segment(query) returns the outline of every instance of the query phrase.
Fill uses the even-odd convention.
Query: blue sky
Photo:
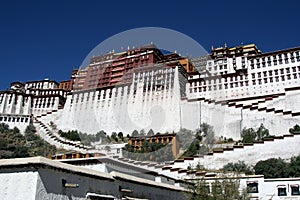
[[[0,76],[0,89],[7,89],[11,81],[20,81],[37,80],[48,78],[59,81],[69,79],[72,69],[79,67],[86,56],[95,46],[109,37],[125,30],[142,27],[161,27],[175,30],[183,33],[191,37],[209,51],[212,45],[219,46],[225,43],[229,46],[250,43],[256,43],[263,52],[271,51],[300,46],[299,8],[300,4],[298,0],[276,1],[253,0],[249,1],[191,1],[187,0],[183,1],[134,1],[82,1],[78,0],[54,1],[12,1],[0,1],[0,65],[2,72]]]

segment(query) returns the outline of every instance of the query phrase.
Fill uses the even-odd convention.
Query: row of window
[[[247,183],[247,192],[250,193],[259,193],[258,187],[258,183],[256,182],[251,182]],[[277,195],[280,196],[287,196],[287,186],[285,185],[278,185],[277,188]],[[295,185],[290,185],[291,190],[291,194],[292,196],[299,195],[300,195],[299,185],[297,184],[293,184]]]
[[[256,80],[252,80],[252,85],[256,85],[256,83],[260,84],[265,83],[269,83],[267,82],[271,83],[276,82],[289,80],[294,79],[298,79],[299,76],[300,78],[300,72],[299,74],[295,73],[296,74],[291,74],[279,76],[272,77],[266,78],[260,78]]]
[[[299,73],[300,71],[300,66],[295,66],[290,68],[291,67],[286,68],[278,69],[266,71],[254,73],[250,74],[252,75],[252,79],[259,78],[261,78],[263,75],[264,77],[276,75],[282,74],[280,75],[286,74],[293,73],[297,72],[297,68]]]
[[[227,89],[231,88],[240,87],[249,86],[249,81],[242,81],[240,82],[235,82],[227,83],[215,85],[204,86],[195,88],[190,88],[190,93],[195,92],[201,92],[212,91],[212,90],[214,91],[223,89]]]
[[[207,69],[210,71],[212,71],[213,68],[215,71],[220,70],[227,70],[228,68],[227,64],[223,64],[225,65],[215,65],[214,68],[210,67]]]
[[[199,82],[194,82],[190,83],[190,87],[194,86],[198,86],[197,84],[199,84],[199,86],[202,86],[220,83],[222,83],[222,80],[224,80],[224,83],[237,81],[248,80],[248,77],[244,75],[240,75],[238,76],[233,76],[226,78],[218,78],[210,80],[203,80]]]
[[[199,92],[214,91],[218,90],[225,89],[240,87],[249,86],[249,81],[247,80],[243,81],[241,81],[226,83],[222,84],[210,85],[204,85],[200,87],[190,88],[190,93],[195,92]],[[276,82],[283,81],[300,78],[300,73],[294,73],[296,74],[291,74],[280,76],[265,78],[263,78],[252,80],[252,85],[259,85],[265,83],[271,83]],[[224,84],[224,88],[223,86]]]
[[[272,56],[254,59],[250,60],[250,63],[251,69],[254,69],[256,65],[257,68],[269,66],[272,66],[272,64],[276,66],[276,65],[287,64],[291,63],[300,62],[300,54],[298,50],[297,52],[293,52],[289,53],[280,54]]]
[[[26,86],[24,87],[29,88],[38,88],[42,89],[42,88],[46,87],[50,89],[53,88],[57,88],[57,85],[53,82],[36,82],[38,83],[34,83],[26,84]]]
[[[40,95],[64,95],[65,93],[64,91],[58,90],[49,90],[45,91],[31,91],[31,94]]]
[[[55,102],[55,98],[54,97],[51,97],[47,98],[37,98],[35,102],[35,104],[39,103],[43,103],[41,102],[46,103],[52,103],[50,102],[54,103]]]
[[[0,122],[25,122],[25,123],[29,121],[29,118],[27,117],[6,117],[0,116]]]
[[[296,72],[300,72],[300,66],[292,66],[294,67],[289,67],[285,68],[272,70],[254,73],[251,74],[251,78],[254,79],[264,78],[268,77],[281,75],[286,74],[287,74],[287,80],[290,80],[292,76],[295,80],[297,77]],[[232,76],[227,78],[219,78],[211,80],[202,80],[204,81],[190,83],[190,87],[197,86],[202,86],[214,84],[221,83],[223,79],[225,83],[229,81],[231,82],[236,81],[247,80],[248,78],[249,77],[242,75],[238,75],[240,76]],[[283,77],[282,81],[286,80]],[[294,74],[289,74],[289,73],[293,73]]]
[[[34,108],[47,108],[54,107],[54,103],[49,104],[51,103],[44,104],[46,103],[42,104],[36,104],[35,103]]]

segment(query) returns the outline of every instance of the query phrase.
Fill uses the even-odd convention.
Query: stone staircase
[[[56,131],[51,130],[51,127],[50,127],[42,122],[38,117],[34,117],[33,123],[34,125],[37,129],[38,134],[45,140],[51,144],[56,146],[58,148],[62,148],[66,150],[76,151],[79,152],[86,153],[90,148],[85,146],[79,142],[72,141],[61,137]]]
[[[61,107],[57,110],[52,110],[42,114],[35,116],[36,118],[40,118],[48,116],[58,112],[58,111],[63,109],[63,107]]]

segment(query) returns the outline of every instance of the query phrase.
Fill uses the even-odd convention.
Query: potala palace
[[[94,134],[100,130],[108,132],[119,131],[130,133],[134,130],[147,130],[151,128],[157,132],[167,132],[177,131],[181,128],[193,130],[198,129],[201,123],[206,122],[214,127],[217,136],[222,136],[239,140],[242,127],[257,127],[262,123],[268,128],[273,135],[281,135],[287,132],[289,128],[299,122],[300,109],[299,105],[300,97],[300,47],[266,53],[262,53],[254,44],[238,46],[230,48],[226,46],[212,49],[211,54],[197,58],[182,57],[175,53],[165,55],[153,44],[117,53],[112,52],[102,56],[93,57],[85,69],[73,70],[70,80],[59,83],[53,80],[29,81],[25,83],[17,82],[11,83],[11,89],[0,93],[0,122],[5,122],[12,127],[17,126],[21,131],[32,121],[38,126],[48,126],[51,121],[61,130],[77,130],[90,134]]]
[[[0,92],[0,122],[6,123],[12,128],[17,126],[23,133],[28,124],[33,123],[41,137],[54,145],[75,152],[64,155],[55,155],[52,161],[41,157],[6,160],[0,160],[0,186],[4,188],[0,196],[6,199],[17,198],[22,200],[24,193],[28,199],[42,199],[47,197],[65,199],[146,199],[187,199],[182,193],[187,191],[185,181],[193,181],[203,177],[211,184],[218,179],[218,173],[189,170],[200,164],[206,169],[211,170],[221,169],[228,162],[242,161],[252,166],[260,160],[278,157],[286,159],[299,155],[300,133],[289,134],[289,129],[300,122],[300,47],[266,53],[262,53],[255,44],[227,47],[212,48],[211,54],[195,58],[183,57],[176,53],[163,54],[155,45],[151,44],[125,51],[92,57],[88,66],[72,71],[70,80],[58,82],[48,79],[36,81],[20,82],[12,82],[9,90]],[[164,163],[134,161],[124,157],[110,156],[88,157],[89,153],[94,153],[78,142],[66,140],[58,134],[57,130],[77,130],[89,134],[95,134],[102,129],[108,133],[119,132],[130,134],[135,130],[152,130],[162,133],[176,132],[183,128],[196,131],[203,122],[213,126],[216,137],[232,138],[236,141],[240,139],[242,129],[251,127],[256,128],[263,124],[274,137],[248,144],[234,144],[213,150],[207,154],[187,157]],[[251,188],[251,199],[285,199],[296,199],[299,194],[299,178],[267,179],[260,175],[247,176],[240,174],[241,187]],[[176,134],[149,136],[154,141],[165,140],[176,145]],[[21,191],[16,197],[13,191],[17,186]],[[141,140],[137,137],[130,140],[131,144]]]

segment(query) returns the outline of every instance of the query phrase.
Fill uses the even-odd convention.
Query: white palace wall
[[[178,131],[180,128],[180,103],[181,99],[180,94],[178,68],[174,69],[170,68],[163,70],[163,73],[169,73],[166,80],[163,80],[161,84],[164,89],[160,89],[155,86],[159,85],[155,82],[153,74],[147,79],[147,72],[136,74],[134,78],[136,84],[104,90],[77,93],[68,96],[60,118],[55,122],[61,130],[77,130],[91,134],[95,134],[102,129],[109,134],[116,132],[130,133],[134,130],[139,130],[143,129],[147,131],[151,128],[156,132],[167,132]],[[144,88],[151,88],[145,91]],[[146,79],[152,81],[145,81]]]
[[[236,139],[240,139],[240,134],[242,129],[251,127],[258,128],[262,122],[270,131],[271,135],[281,135],[287,132],[289,128],[300,122],[299,118],[290,114],[283,116],[283,112],[288,111],[299,112],[300,90],[282,90],[284,95],[257,104],[257,108],[263,108],[283,110],[279,113],[263,111],[258,111],[258,109],[242,109],[242,107],[237,108],[233,106],[211,103],[207,101],[193,98],[182,100],[180,97],[179,78],[177,69],[174,78],[174,87],[170,87],[166,90],[160,90],[152,89],[143,93],[143,88],[145,83],[138,78],[137,88],[135,94],[133,84],[130,86],[118,87],[106,90],[77,93],[68,96],[63,110],[42,118],[47,122],[53,121],[57,124],[59,129],[65,130],[77,130],[90,134],[94,134],[101,130],[105,130],[108,134],[121,131],[129,135],[134,130],[139,130],[143,129],[147,131],[151,128],[156,132],[167,132],[177,131],[181,128],[193,130],[199,128],[200,123],[206,122],[214,127],[216,137],[223,137]],[[262,98],[257,100],[241,101],[236,104],[248,105],[259,102]]]

